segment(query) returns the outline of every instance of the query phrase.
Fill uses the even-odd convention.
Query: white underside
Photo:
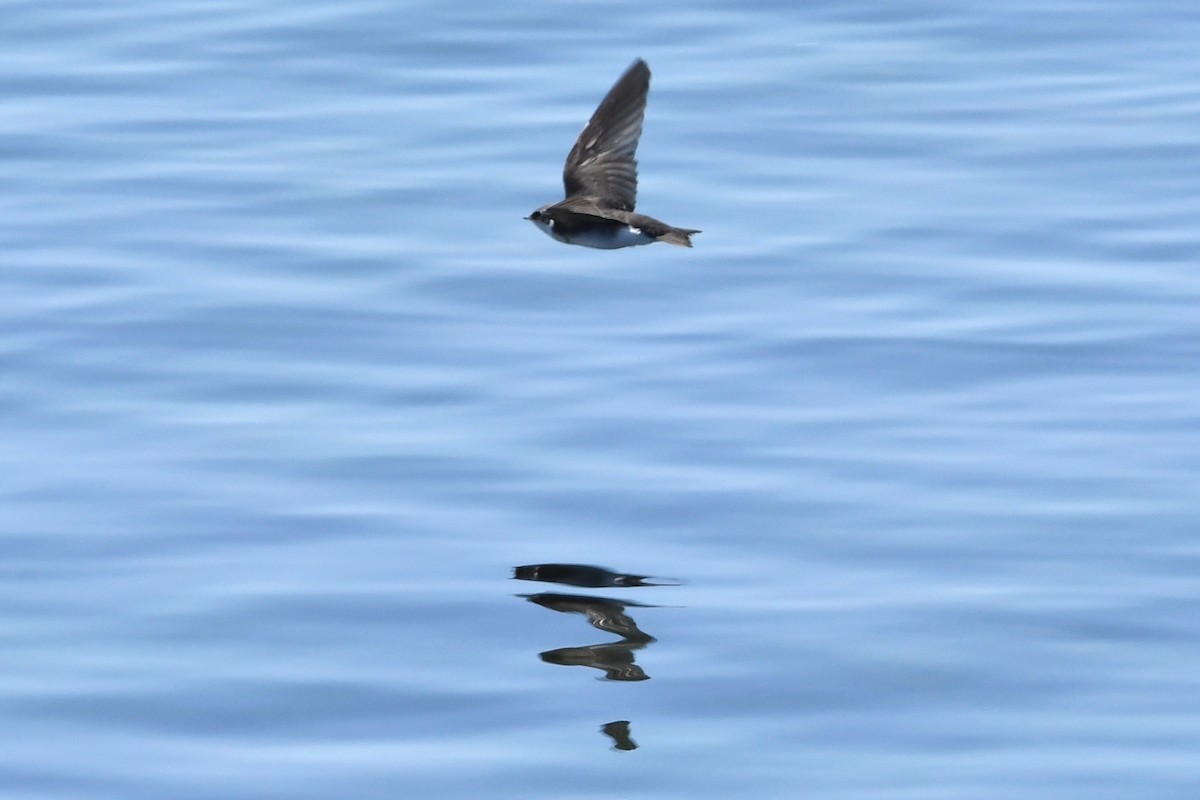
[[[597,232],[587,232],[570,236],[565,236],[556,231],[554,226],[542,220],[535,220],[534,224],[546,233],[560,242],[600,249],[615,249],[652,243],[655,239],[643,233],[640,229],[629,226],[623,226],[612,234]]]

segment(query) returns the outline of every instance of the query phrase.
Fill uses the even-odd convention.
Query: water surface
[[[1200,151],[1200,19],[1188,3],[844,4],[460,4],[117,1],[105,4],[5,2],[0,77],[0,289],[0,542],[2,546],[0,795],[25,798],[777,798],[1190,798],[1199,788],[1198,570]],[[640,210],[702,231],[693,250],[657,246],[606,252],[560,246],[520,218],[559,196],[561,160],[602,94],[636,56],[655,72],[641,151]],[[578,588],[511,581],[513,566],[567,562],[682,579],[681,586]],[[577,594],[619,604],[651,643],[611,630],[519,595]],[[578,660],[603,657],[635,663],[646,679],[616,680]]]

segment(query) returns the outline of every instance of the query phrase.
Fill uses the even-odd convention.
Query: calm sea
[[[1183,800],[1200,796],[1200,17],[1195,2],[766,2],[609,3],[276,0],[0,0],[0,796],[25,800],[314,800],[321,798],[988,800]],[[611,83],[639,56],[655,71],[642,145],[639,210],[701,233],[694,246],[599,251],[556,244],[521,217],[561,195],[560,166],[577,133]],[[513,580],[516,565],[580,564],[679,580],[679,586],[586,586]]]

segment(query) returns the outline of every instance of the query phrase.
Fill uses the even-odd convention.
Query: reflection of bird
[[[514,578],[523,580],[551,582],[590,588],[680,585],[672,579],[653,578],[649,576],[618,573],[601,567],[588,565],[551,563],[519,566],[514,568]]]
[[[627,601],[621,601],[604,598],[565,594],[544,593],[526,596],[529,601],[558,612],[584,614],[593,627],[622,636],[625,641],[646,643],[656,641],[653,637],[640,630],[634,620],[624,612],[627,606],[646,607],[654,607]]]
[[[602,732],[611,737],[614,741],[613,749],[627,751],[637,749],[638,745],[631,739],[629,725],[631,724],[626,720],[619,720],[607,723],[601,727]]]
[[[640,58],[622,76],[604,98],[579,136],[564,165],[563,176],[566,198],[561,201],[543,206],[526,217],[557,241],[602,249],[614,249],[660,241],[691,248],[690,236],[700,231],[673,227],[654,218],[634,212],[637,188],[637,162],[635,156],[642,128],[650,77],[649,67]]]
[[[634,650],[644,647],[644,643],[632,643],[628,641],[577,647],[561,648],[540,653],[542,660],[552,664],[585,666],[605,671],[605,679],[626,682],[648,680],[649,676],[634,661]]]

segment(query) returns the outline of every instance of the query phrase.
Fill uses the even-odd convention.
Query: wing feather
[[[636,203],[637,183],[636,149],[641,134],[651,72],[645,62],[639,59],[618,80],[602,101],[581,133],[565,161],[563,177],[566,196],[585,195],[593,198],[600,206],[633,212]]]

